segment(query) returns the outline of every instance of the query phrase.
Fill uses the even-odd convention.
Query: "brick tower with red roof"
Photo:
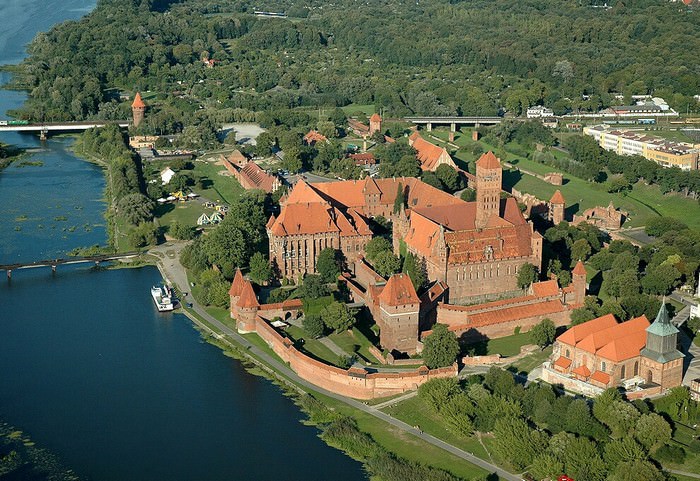
[[[549,219],[554,225],[558,225],[560,223],[565,220],[565,200],[563,196],[559,190],[556,190],[549,202]]]
[[[490,219],[494,216],[498,217],[500,209],[500,196],[502,189],[502,168],[499,159],[490,151],[480,157],[476,164],[476,227],[481,228],[485,227]]]
[[[139,92],[137,92],[132,103],[131,107],[132,109],[133,123],[135,127],[138,127],[143,120],[145,115],[146,105],[143,101]]]
[[[380,115],[376,113],[375,113],[370,117],[369,122],[369,134],[370,136],[374,134],[376,132],[380,132],[381,130],[382,119]]]

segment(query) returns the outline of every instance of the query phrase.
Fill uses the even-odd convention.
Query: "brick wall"
[[[388,373],[380,372],[372,373],[354,368],[347,370],[328,365],[307,356],[294,348],[290,340],[285,338],[281,335],[264,320],[258,316],[256,320],[256,332],[283,361],[287,362],[292,369],[303,379],[331,392],[358,399],[370,399],[395,395],[414,389],[431,379],[445,377],[454,377],[458,372],[456,364],[450,367],[432,370],[424,368],[404,373]]]

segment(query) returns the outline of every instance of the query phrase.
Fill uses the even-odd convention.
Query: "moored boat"
[[[151,294],[158,310],[161,312],[172,311],[174,308],[171,289],[168,286],[165,285],[161,286],[153,286],[151,289]]]

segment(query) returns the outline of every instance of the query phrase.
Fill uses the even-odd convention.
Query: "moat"
[[[12,281],[0,281],[0,301],[3,307],[0,332],[0,420],[20,429],[42,448],[47,448],[82,479],[103,480],[210,480],[327,479],[331,476],[337,481],[366,479],[360,464],[320,441],[317,429],[300,424],[304,414],[270,381],[248,373],[240,362],[224,356],[221,350],[203,341],[188,319],[180,314],[158,314],[149,294],[150,286],[161,280],[156,268],[97,271],[82,267],[61,267],[54,276],[49,269],[15,272]],[[77,158],[70,152],[71,138],[54,138],[43,144],[36,137],[11,134],[0,136],[0,141],[38,150],[23,158],[41,165],[13,165],[0,174],[0,190],[6,200],[0,212],[0,263],[56,257],[76,247],[107,243],[102,195],[105,181],[101,168]],[[12,1],[0,7],[7,24],[16,26],[0,35],[0,63],[15,63],[22,59],[24,46],[38,31],[47,30],[52,24],[84,14],[95,5],[86,0]],[[0,90],[0,114],[21,104],[25,98],[22,92]]]

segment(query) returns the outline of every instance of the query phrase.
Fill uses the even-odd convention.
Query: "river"
[[[82,479],[105,481],[274,480],[317,480],[352,481],[366,479],[360,464],[320,441],[317,429],[301,424],[302,414],[275,384],[247,373],[241,364],[202,340],[185,315],[157,313],[149,296],[149,287],[161,280],[156,268],[97,271],[83,267],[60,267],[55,275],[48,268],[14,272],[12,281],[0,279],[0,420],[20,429],[39,446],[51,452]],[[99,168],[70,154],[71,138],[54,138],[43,144],[30,135],[2,134],[0,141],[38,150],[22,160],[44,165],[13,165],[0,174],[0,263],[55,257],[75,247],[106,243],[102,195],[105,180]],[[0,63],[17,63],[24,56],[24,46],[35,34],[60,21],[81,16],[94,7],[94,2],[83,0],[4,0],[0,6],[4,27],[0,35]],[[25,94],[0,89],[0,114],[21,104]]]

